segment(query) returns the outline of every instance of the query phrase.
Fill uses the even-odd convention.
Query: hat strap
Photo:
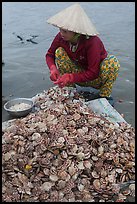
[[[71,38],[70,42],[73,43],[73,42],[77,42],[79,38],[81,35],[82,34],[77,33]]]

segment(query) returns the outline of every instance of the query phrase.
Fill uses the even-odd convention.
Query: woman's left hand
[[[63,87],[68,85],[72,83],[73,83],[73,74],[69,74],[67,73],[63,75],[58,78],[57,81],[54,82],[54,84],[57,84],[60,88],[64,88]]]

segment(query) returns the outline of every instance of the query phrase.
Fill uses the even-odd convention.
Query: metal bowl
[[[4,108],[11,116],[16,117],[21,117],[25,116],[32,111],[33,105],[34,107],[34,103],[31,99],[23,98],[15,98],[17,99],[13,99],[9,101],[4,104]],[[17,104],[21,104],[19,103],[23,103],[31,105],[31,107],[27,108],[24,110],[17,110],[13,111],[15,110],[10,110],[10,107],[15,105]]]

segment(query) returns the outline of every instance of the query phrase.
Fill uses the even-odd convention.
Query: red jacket
[[[77,64],[82,66],[84,70],[82,72],[78,73],[73,73],[74,79],[73,83],[80,82],[85,82],[90,81],[95,79],[99,76],[100,64],[107,56],[107,52],[102,42],[98,36],[93,36],[88,39],[86,39],[84,35],[81,35],[78,47],[76,51],[74,52],[73,53],[70,49],[69,42],[62,39],[60,32],[59,32],[54,39],[47,53],[46,54],[46,61],[49,68],[50,70],[51,65],[55,64],[55,50],[59,47],[63,47],[67,53],[71,60],[72,60]]]

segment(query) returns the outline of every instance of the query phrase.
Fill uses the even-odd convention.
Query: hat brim
[[[96,29],[94,25],[88,17],[85,12],[79,4],[77,3],[63,10],[47,20],[47,24],[48,23],[56,27],[68,30],[74,32],[86,35],[89,35],[94,36],[99,34]]]

